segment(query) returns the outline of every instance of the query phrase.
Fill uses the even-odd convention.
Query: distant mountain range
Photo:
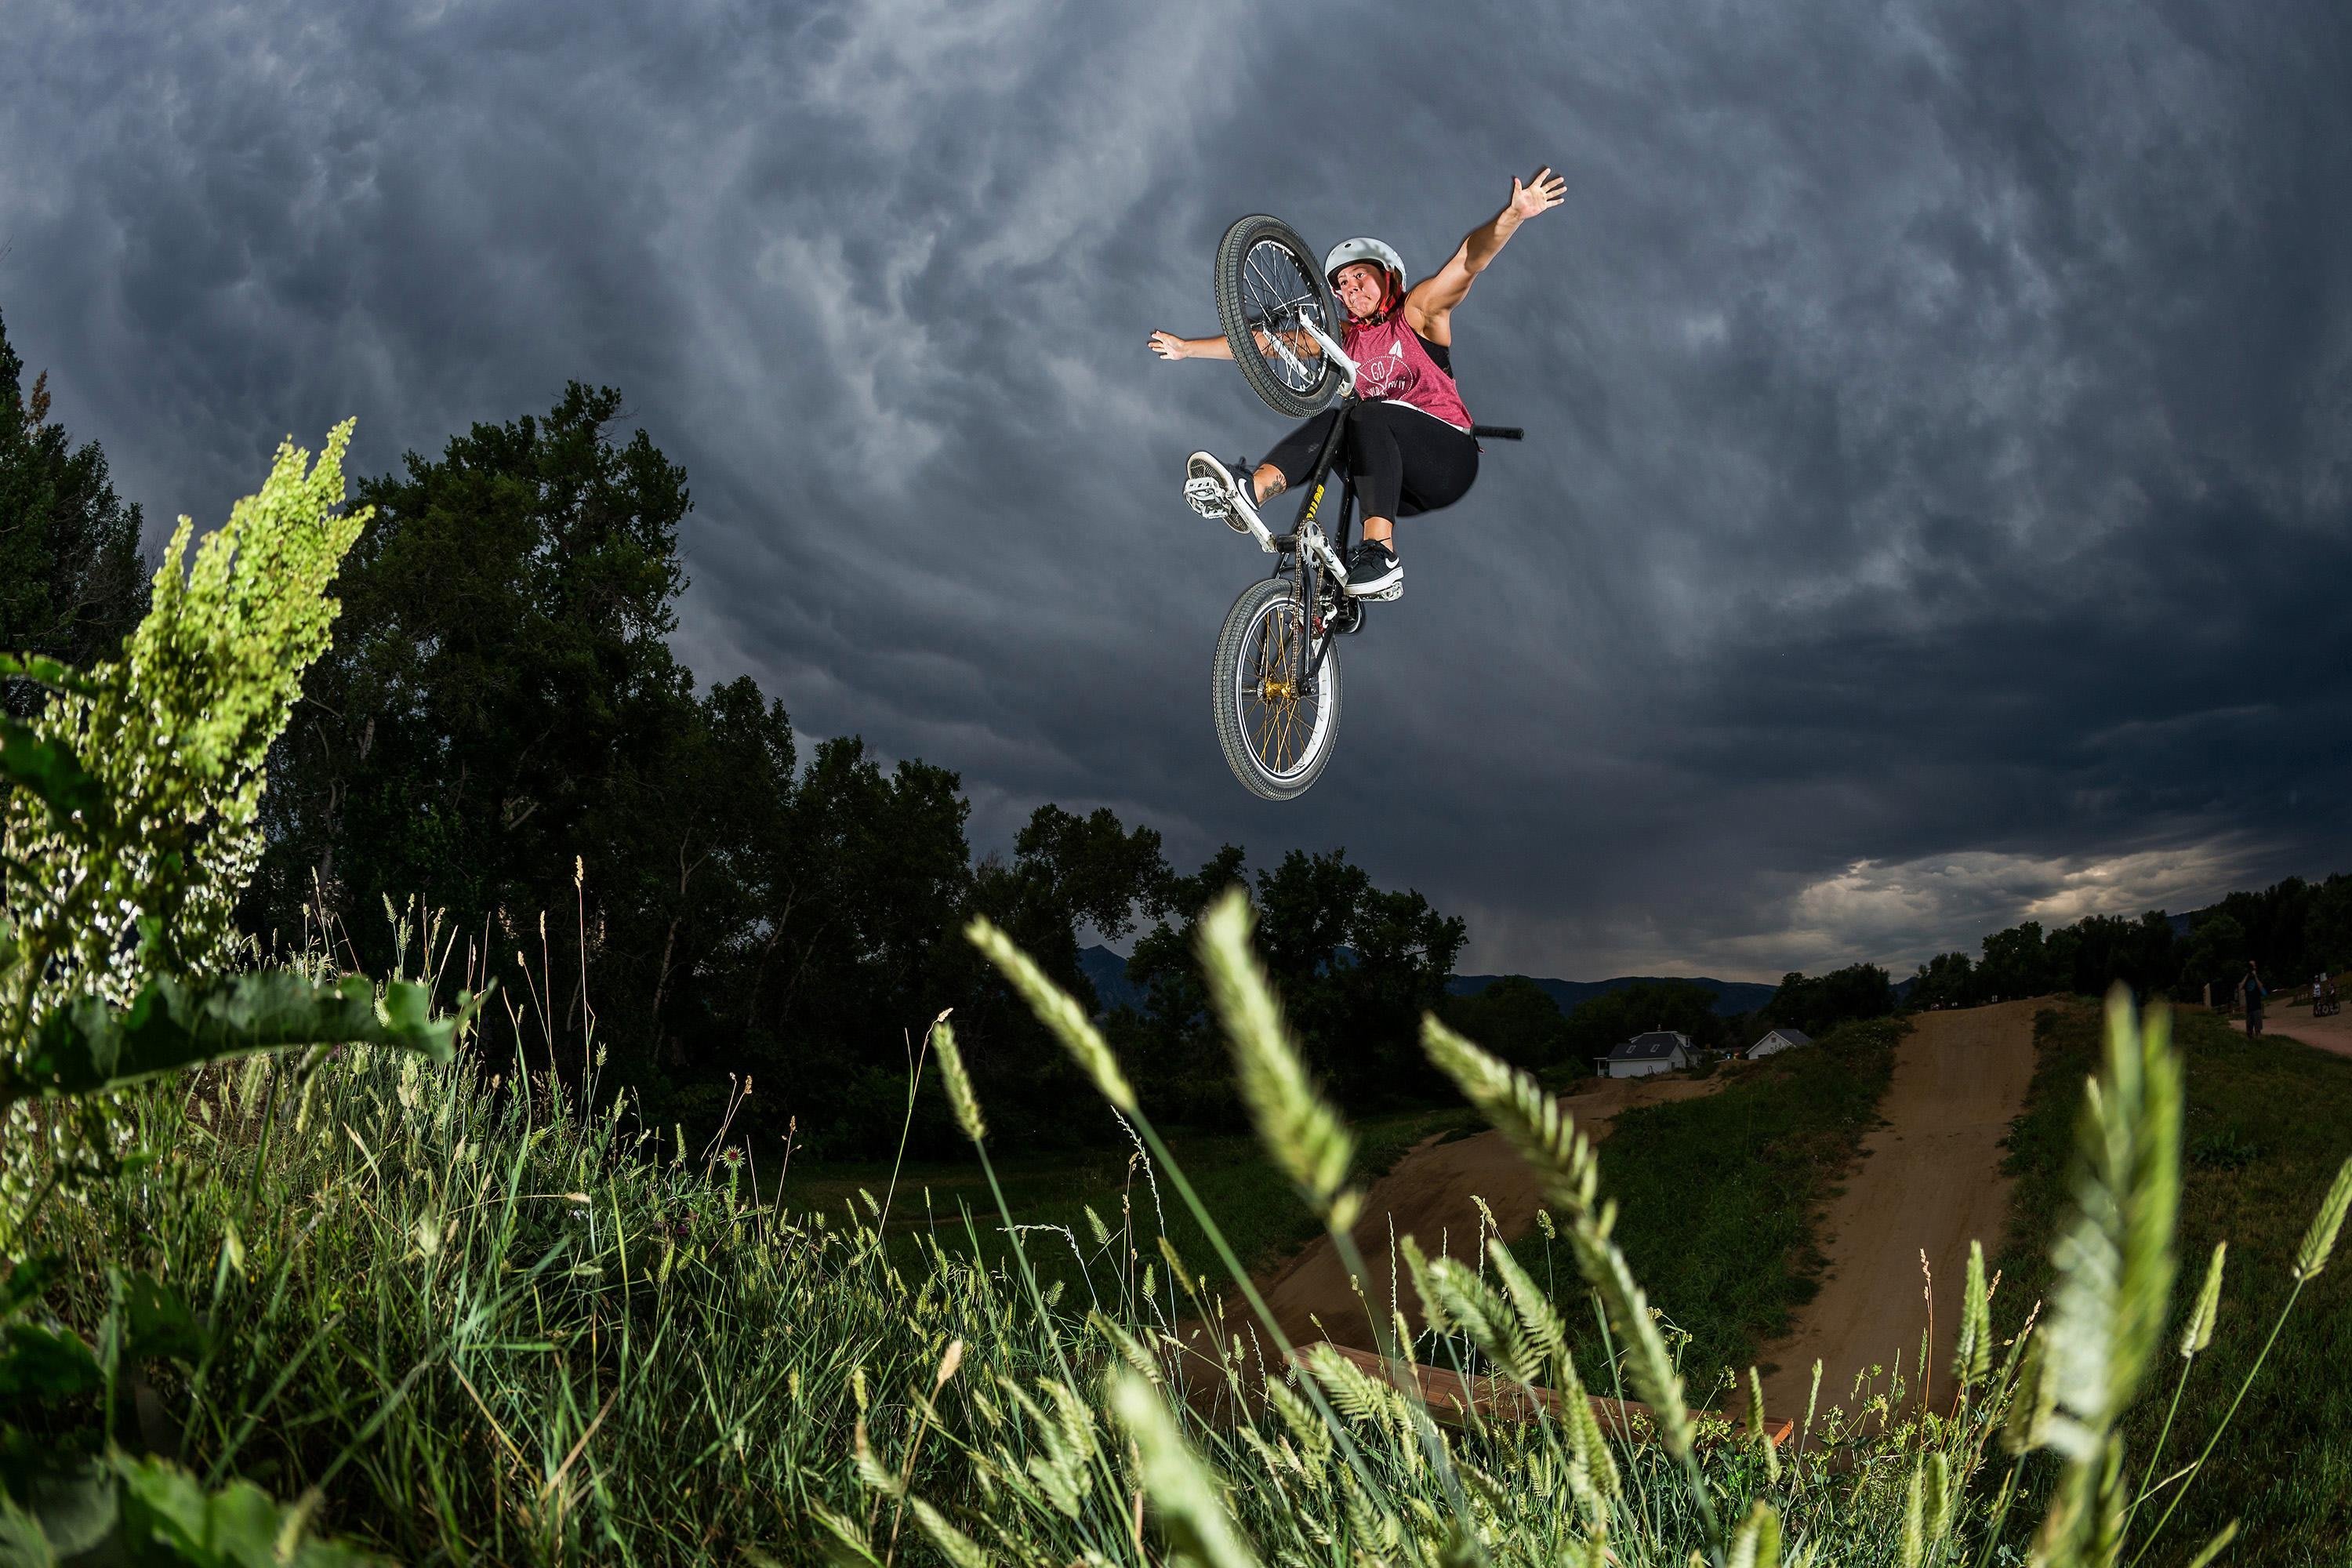
[[[1586,983],[1533,976],[1535,985],[1549,994],[1564,1013],[1586,999],[1647,982],[1671,978],[1705,987],[1716,994],[1715,1012],[1728,1016],[1760,1008],[1774,994],[1774,985],[1687,977],[1622,976]],[[1080,949],[1080,966],[1094,986],[1099,1005],[1107,1012],[1123,1005],[1140,1006],[1144,1000],[1143,991],[1128,981],[1126,959],[1098,943]],[[1448,988],[1454,994],[1475,994],[1502,976],[1480,974],[1454,976]]]
[[[1622,976],[1591,982],[1580,982],[1529,976],[1535,985],[1552,997],[1564,1014],[1584,1000],[1639,984],[1672,981],[1703,987],[1716,994],[1715,1013],[1728,1016],[1754,1011],[1770,1000],[1777,987],[1760,983],[1727,982],[1706,977],[1664,976]],[[1475,994],[1504,976],[1482,975],[1455,975],[1447,987],[1454,994]]]

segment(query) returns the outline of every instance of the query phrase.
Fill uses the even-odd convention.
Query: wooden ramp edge
[[[1465,1427],[1474,1415],[1483,1421],[1526,1422],[1548,1415],[1558,1420],[1563,1408],[1563,1396],[1556,1391],[1482,1374],[1465,1374],[1416,1363],[1406,1363],[1433,1419],[1448,1426]],[[1604,1430],[1627,1442],[1644,1441],[1656,1427],[1648,1406],[1633,1402],[1588,1394],[1588,1401]],[[1329,1342],[1328,1349],[1370,1375],[1391,1382],[1391,1364],[1376,1353]],[[1767,1418],[1764,1434],[1777,1449],[1794,1435],[1795,1422],[1786,1418]],[[1293,1358],[1304,1365],[1311,1347],[1302,1347]]]

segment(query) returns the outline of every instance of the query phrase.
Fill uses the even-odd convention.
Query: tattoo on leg
[[[1287,488],[1286,479],[1277,473],[1260,482],[1262,493],[1259,499],[1263,500],[1269,500],[1285,493]]]

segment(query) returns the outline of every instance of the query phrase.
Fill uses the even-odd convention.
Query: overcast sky
[[[568,377],[612,385],[694,485],[677,648],[707,682],[752,673],[809,736],[846,733],[961,771],[983,849],[1048,799],[1156,826],[1182,869],[1230,839],[1260,860],[1331,845],[1470,922],[1464,968],[1765,977],[1866,958],[1901,966],[2018,920],[2193,906],[2230,888],[2344,868],[2352,777],[2352,11],[2336,0],[2264,4],[1145,4],[145,5],[6,0],[0,64],[0,313],[72,433],[99,440],[157,537],[178,512],[217,522],[288,432],[307,443],[356,414],[359,472],[553,403]],[[1263,452],[1282,428],[1228,365],[1151,359],[1148,331],[1214,332],[1210,258],[1234,216],[1273,211],[1318,244],[1375,232],[1424,273],[1541,162],[1568,176],[1567,204],[1523,229],[1455,316],[1456,369],[1475,417],[1527,426],[1460,506],[1400,528],[1409,592],[1350,644],[1339,759],[1302,802],[1259,804],[1227,773],[1209,723],[1207,667],[1216,626],[1261,558],[1178,498],[1186,451]]]

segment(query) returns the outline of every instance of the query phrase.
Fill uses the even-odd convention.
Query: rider
[[[1347,592],[1360,596],[1401,586],[1402,570],[1393,547],[1393,520],[1451,506],[1469,490],[1477,474],[1478,447],[1451,368],[1452,312],[1520,224],[1562,202],[1566,181],[1546,166],[1526,184],[1514,177],[1509,201],[1495,218],[1470,232],[1439,272],[1409,289],[1402,259],[1391,247],[1370,237],[1345,240],[1328,255],[1323,267],[1348,317],[1340,347],[1360,366],[1356,392],[1361,402],[1349,426],[1345,458],[1364,513],[1362,539],[1350,555]],[[1255,517],[1255,508],[1307,477],[1339,411],[1320,414],[1286,437],[1252,473],[1246,490],[1226,465],[1204,451],[1188,459],[1187,498],[1213,512]],[[1148,343],[1163,360],[1233,357],[1226,338],[1183,339],[1159,330]]]

